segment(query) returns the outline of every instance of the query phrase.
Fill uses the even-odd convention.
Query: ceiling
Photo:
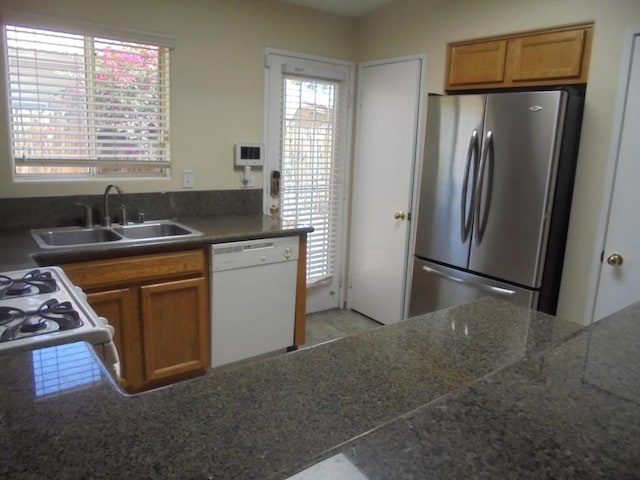
[[[285,1],[330,13],[344,16],[357,17],[364,15],[384,5],[392,2],[394,0],[285,0]]]

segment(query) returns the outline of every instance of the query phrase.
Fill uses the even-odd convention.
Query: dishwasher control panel
[[[253,267],[255,266],[290,261],[294,261],[298,259],[298,254],[299,240],[297,236],[292,237],[282,237],[216,244],[211,246],[212,272],[234,269]]]

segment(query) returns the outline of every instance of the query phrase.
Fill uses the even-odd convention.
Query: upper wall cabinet
[[[593,30],[593,24],[582,25],[453,43],[448,45],[448,64],[446,82],[446,91],[496,88],[505,88],[573,84],[583,84],[587,82]]]

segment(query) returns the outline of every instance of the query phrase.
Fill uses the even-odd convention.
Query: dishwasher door
[[[294,331],[298,248],[298,237],[282,237],[211,245],[211,366],[215,367],[284,349],[294,344]]]

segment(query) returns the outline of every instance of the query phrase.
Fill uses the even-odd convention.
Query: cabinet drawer
[[[63,268],[68,277],[76,284],[85,289],[92,287],[125,284],[132,282],[141,282],[174,276],[202,275],[205,270],[205,259],[203,250],[192,250],[188,251],[143,255],[66,264]]]

